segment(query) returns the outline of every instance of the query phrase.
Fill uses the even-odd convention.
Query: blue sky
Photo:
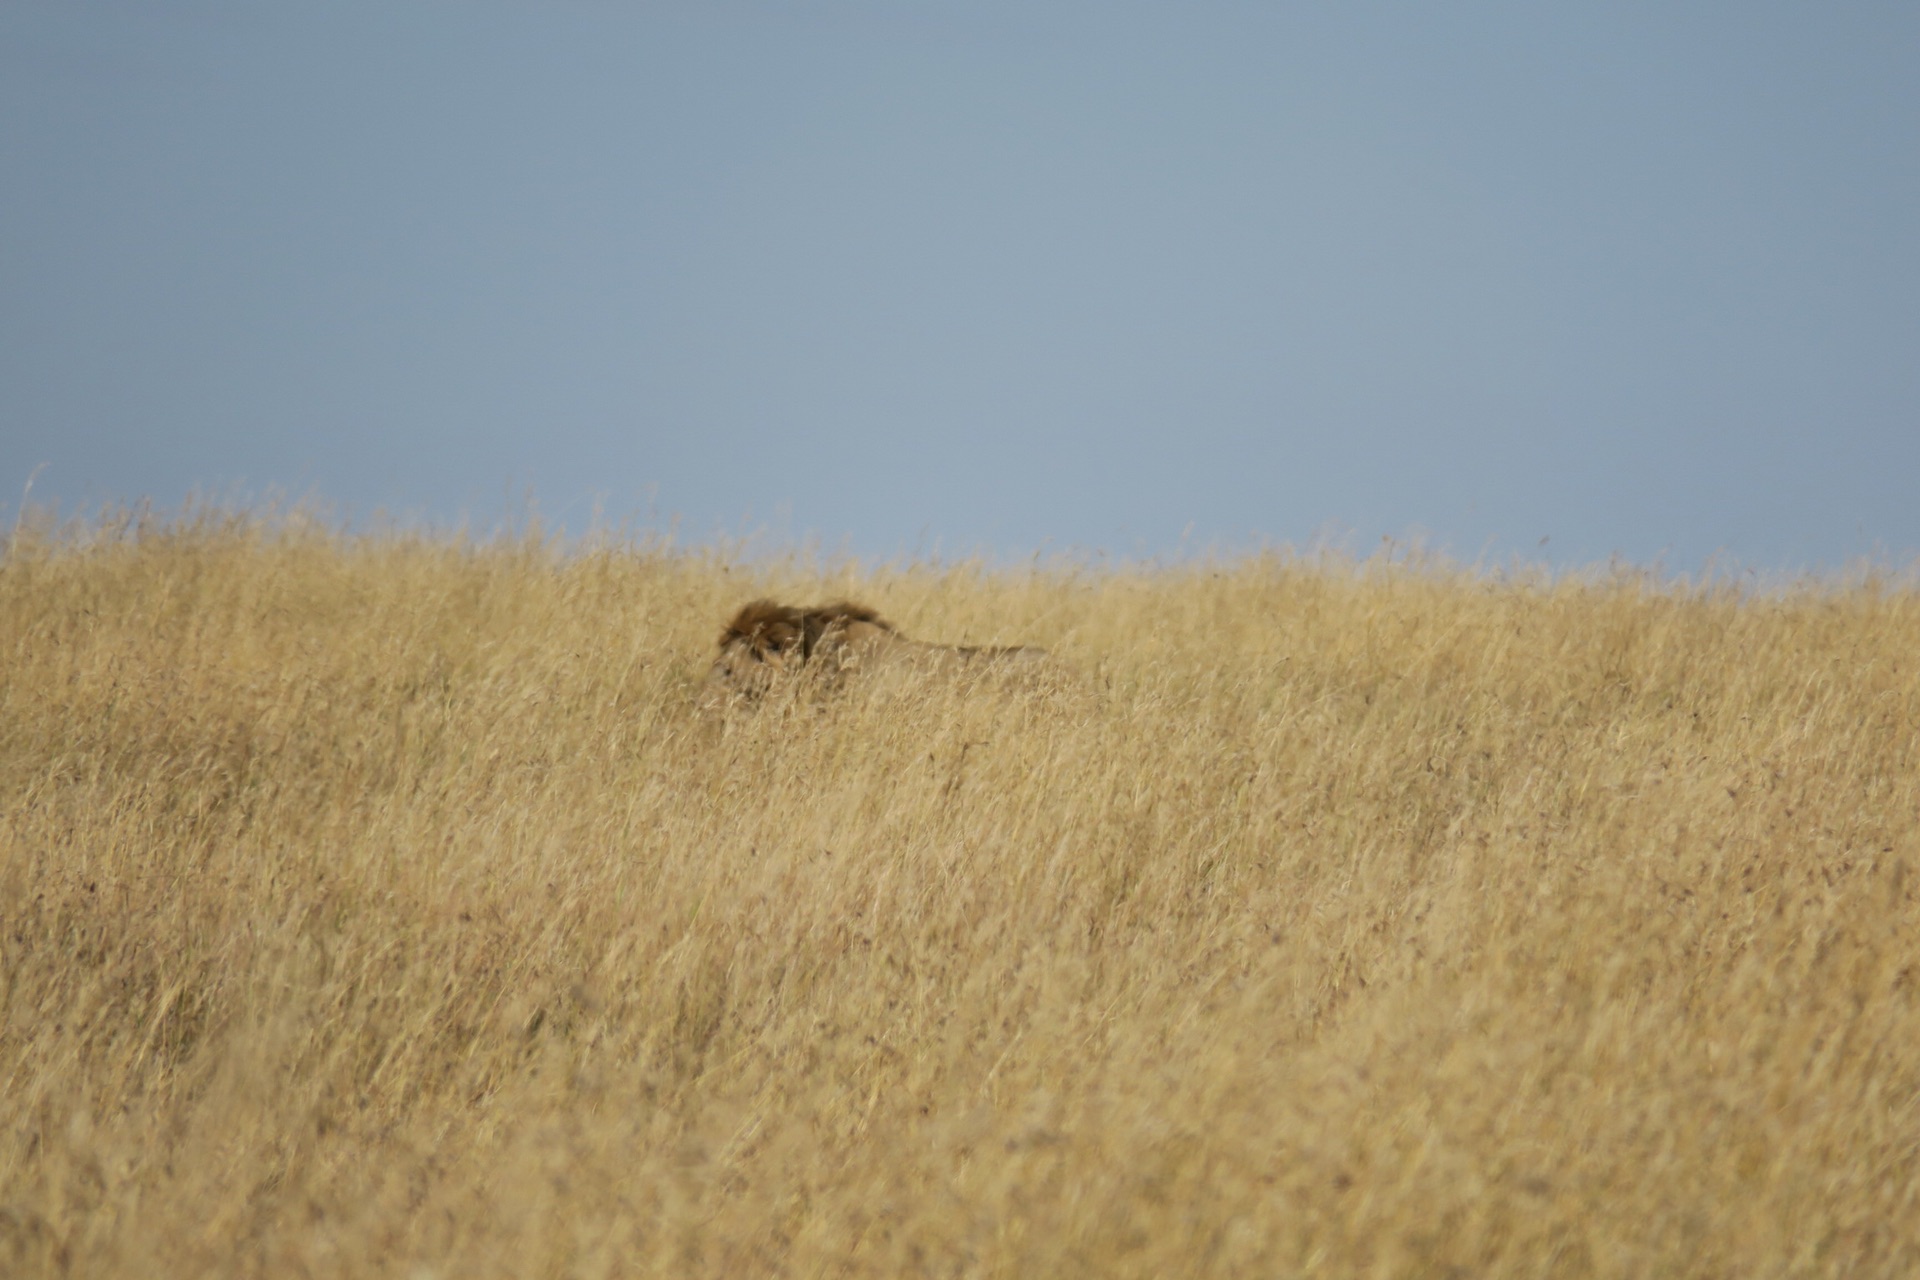
[[[686,541],[763,529],[861,553],[1082,550],[1167,556],[1184,547],[1420,534],[1460,555],[1696,565],[1715,554],[1761,569],[1817,568],[1920,550],[1920,5],[1892,4],[945,3],[129,4],[11,1],[0,15],[0,508],[32,496],[65,504],[314,493],[356,518],[376,511],[485,526],[525,501],[574,530],[594,511],[675,520]]]

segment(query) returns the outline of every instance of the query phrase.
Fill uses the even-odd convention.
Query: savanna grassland
[[[1892,1276],[1920,1274],[1920,591],[1909,578],[1825,580],[1748,592],[1630,573],[1496,577],[1433,564],[1274,555],[1159,569],[904,567],[744,562],[664,546],[344,533],[297,519],[209,516],[17,532],[0,563],[0,1275],[513,1277]],[[937,678],[714,705],[699,684],[721,621],[760,594],[803,602],[853,595],[924,639],[1047,645],[1056,659],[1019,680]]]

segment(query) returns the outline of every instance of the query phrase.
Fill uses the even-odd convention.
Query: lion
[[[751,698],[766,692],[782,677],[803,673],[835,681],[852,672],[888,667],[984,669],[1006,663],[1021,663],[1046,657],[1046,650],[1028,646],[952,646],[909,640],[871,607],[846,600],[803,609],[760,598],[741,607],[720,633],[718,655],[707,676],[708,684]]]

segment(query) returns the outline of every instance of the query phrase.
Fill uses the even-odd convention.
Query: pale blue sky
[[[885,3],[10,3],[0,13],[0,506],[11,513],[36,466],[34,497],[66,503],[313,491],[361,517],[377,509],[484,526],[524,494],[576,530],[599,498],[614,517],[650,508],[692,540],[764,526],[862,552],[1077,549],[1164,555],[1198,542],[1304,541],[1339,528],[1358,546],[1418,530],[1460,554],[1695,564],[1716,553],[1775,570],[1920,549],[1920,4]]]

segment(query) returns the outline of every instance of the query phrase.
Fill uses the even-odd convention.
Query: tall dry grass
[[[1920,1269],[1920,600],[1912,583],[1805,584],[1762,595],[1616,575],[1498,582],[1442,567],[1268,558],[1152,571],[757,569],[649,546],[560,553],[535,537],[483,544],[208,515],[166,524],[18,533],[0,566],[0,1275],[353,1276],[1915,1275]],[[869,599],[917,637],[1050,645],[1057,669],[1021,685],[906,684],[718,711],[697,690],[718,622],[759,593]]]

